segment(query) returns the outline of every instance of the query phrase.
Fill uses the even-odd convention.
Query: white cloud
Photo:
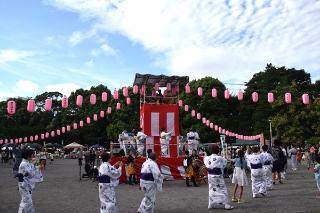
[[[80,86],[74,83],[63,83],[61,84],[54,84],[48,85],[45,87],[45,91],[50,92],[59,92],[63,94],[63,95],[67,95],[67,96],[71,94],[71,92],[75,91],[80,88]]]
[[[100,47],[92,50],[91,53],[92,56],[96,57],[102,54],[109,56],[112,56],[117,54],[115,49],[114,49],[109,45],[107,43],[103,43]]]
[[[68,42],[69,42],[71,46],[75,46],[87,39],[91,38],[96,35],[96,34],[95,30],[91,30],[88,32],[81,32],[77,31],[72,33],[70,37],[68,38]]]
[[[16,89],[18,92],[27,93],[35,93],[38,89],[38,84],[35,83],[31,81],[27,80],[20,80],[16,82]]]
[[[35,52],[31,51],[16,50],[12,49],[2,49],[4,50],[0,50],[0,64],[3,63],[14,62],[21,61],[27,58],[31,57],[35,55]]]
[[[178,1],[166,0],[160,1],[142,0],[138,1],[122,0],[105,1],[97,0],[46,0],[58,8],[78,13],[83,20],[89,20],[93,22],[92,30],[96,32],[120,33],[134,42],[142,44],[147,50],[160,55],[162,64],[173,74],[189,75],[193,78],[198,78],[208,75],[216,77],[224,81],[230,81],[230,78],[238,82],[242,82],[252,77],[253,73],[263,69],[268,62],[280,66],[303,68],[314,77],[319,77],[320,61],[320,42],[318,38],[320,34],[320,1],[315,0],[303,1],[263,0],[259,1],[245,0],[232,0],[228,1],[222,0],[211,1],[207,0],[182,0]]]

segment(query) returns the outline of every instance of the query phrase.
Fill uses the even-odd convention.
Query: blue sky
[[[175,1],[169,0],[155,1],[149,0],[32,0],[0,0],[0,99],[16,96],[34,96],[43,92],[57,90],[67,95],[78,87],[86,88],[103,83],[112,89],[132,84],[135,72],[144,73],[176,75],[188,75],[193,79],[209,76],[217,77],[224,82],[241,83],[250,79],[255,72],[264,69],[267,62],[280,66],[302,68],[311,73],[313,80],[320,79],[320,42],[318,38],[320,34],[320,1],[250,0],[218,0],[214,1],[198,0]]]

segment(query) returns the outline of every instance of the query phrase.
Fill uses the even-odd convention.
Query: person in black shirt
[[[135,162],[135,157],[132,150],[131,151],[130,149],[129,154],[127,161],[127,172],[129,176],[129,185],[135,185],[131,182],[133,181],[136,185],[137,183],[136,178],[135,165],[134,160]]]
[[[198,186],[195,181],[195,174],[194,169],[192,164],[194,156],[195,158],[196,156],[197,155],[193,155],[189,156],[189,152],[187,149],[185,152],[186,155],[183,162],[185,170],[186,180],[186,184],[189,188],[191,186],[189,182],[189,180],[191,180],[193,184],[194,187],[196,187]]]

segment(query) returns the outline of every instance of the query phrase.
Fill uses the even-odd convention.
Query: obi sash
[[[262,164],[260,163],[256,164],[251,164],[251,169],[261,169],[262,168]]]
[[[22,173],[17,173],[15,176],[15,178],[18,178],[18,182],[23,182],[24,181],[24,177]]]
[[[263,164],[266,165],[271,165],[271,161],[267,161]]]
[[[211,175],[221,175],[222,174],[222,170],[219,168],[215,168],[211,169],[208,169],[208,173]]]
[[[106,175],[100,175],[102,176],[98,176],[97,178],[100,184],[101,183],[110,183],[110,177]]]
[[[154,181],[154,178],[152,173],[141,173],[140,179],[147,181]]]
[[[188,140],[194,140],[196,138],[194,137],[188,137]]]

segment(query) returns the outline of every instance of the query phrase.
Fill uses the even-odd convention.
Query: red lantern
[[[115,88],[113,95],[113,98],[116,100],[118,100],[119,96],[118,92]]]
[[[116,109],[119,110],[121,109],[121,103],[118,102],[116,105]]]
[[[224,96],[226,100],[227,98],[227,101],[230,97],[230,93],[228,89],[227,88],[224,92]]]
[[[129,105],[131,104],[131,99],[132,98],[128,97],[126,99],[126,104]]]
[[[112,113],[112,109],[113,108],[109,107],[107,109],[107,114],[111,114]]]
[[[104,118],[105,114],[105,112],[104,111],[100,111],[100,117],[103,118]]]
[[[47,98],[45,101],[45,110],[47,111],[51,111],[52,105],[52,99],[51,98]]]
[[[292,98],[291,93],[287,92],[286,94],[285,92],[285,103],[290,104],[292,103]]]
[[[86,123],[89,124],[91,123],[91,121],[90,117],[87,117],[86,119]]]
[[[185,93],[189,94],[190,92],[190,88],[189,84],[186,84],[185,89]]]
[[[76,101],[76,105],[79,107],[82,107],[83,101],[83,96],[81,95],[77,95]]]
[[[167,91],[171,91],[171,83],[167,83],[166,87]]]
[[[212,91],[212,97],[215,98],[217,97],[217,89],[213,88]]]
[[[184,106],[184,111],[187,112],[189,111],[189,106],[187,105]]]
[[[91,105],[95,105],[96,103],[96,95],[95,94],[91,94],[90,97],[90,103]]]
[[[123,92],[123,96],[126,97],[128,96],[128,88],[126,87],[124,87],[122,91]]]
[[[61,102],[62,109],[63,108],[67,108],[68,106],[68,98],[65,96],[63,96]]]
[[[79,126],[82,127],[84,126],[84,123],[81,119],[79,122]]]
[[[203,91],[202,87],[198,87],[198,96],[202,97],[201,96],[203,95]]]
[[[308,94],[303,94],[302,97],[303,104],[307,105],[310,104],[310,99]]]
[[[195,117],[196,113],[195,110],[192,110],[191,112],[191,116],[194,117]]]
[[[107,100],[108,95],[107,92],[103,92],[102,95],[102,100],[101,98],[102,102],[106,102]]]
[[[73,123],[73,129],[77,129],[78,127],[77,123]]]
[[[134,85],[133,88],[133,93],[136,94],[139,92],[139,88],[138,85]]]
[[[16,110],[16,102],[12,100],[10,101],[8,101],[7,106],[7,110],[8,114],[12,115],[15,114]]]
[[[201,118],[201,114],[199,113],[197,113],[197,119],[200,120]]]
[[[29,99],[31,100],[28,100],[27,107],[27,111],[30,112],[34,112],[35,108],[35,101],[33,99]]]
[[[93,120],[96,121],[98,120],[98,118],[97,114],[94,114],[93,116]]]
[[[274,94],[271,92],[269,92],[268,95],[268,103],[273,103],[274,101]]]
[[[183,100],[179,100],[178,102],[178,106],[181,107],[183,106]]]
[[[71,127],[72,126],[68,125],[66,127],[67,132],[71,131]]]
[[[243,99],[243,94],[242,90],[239,90],[237,96],[239,101],[242,101]]]

